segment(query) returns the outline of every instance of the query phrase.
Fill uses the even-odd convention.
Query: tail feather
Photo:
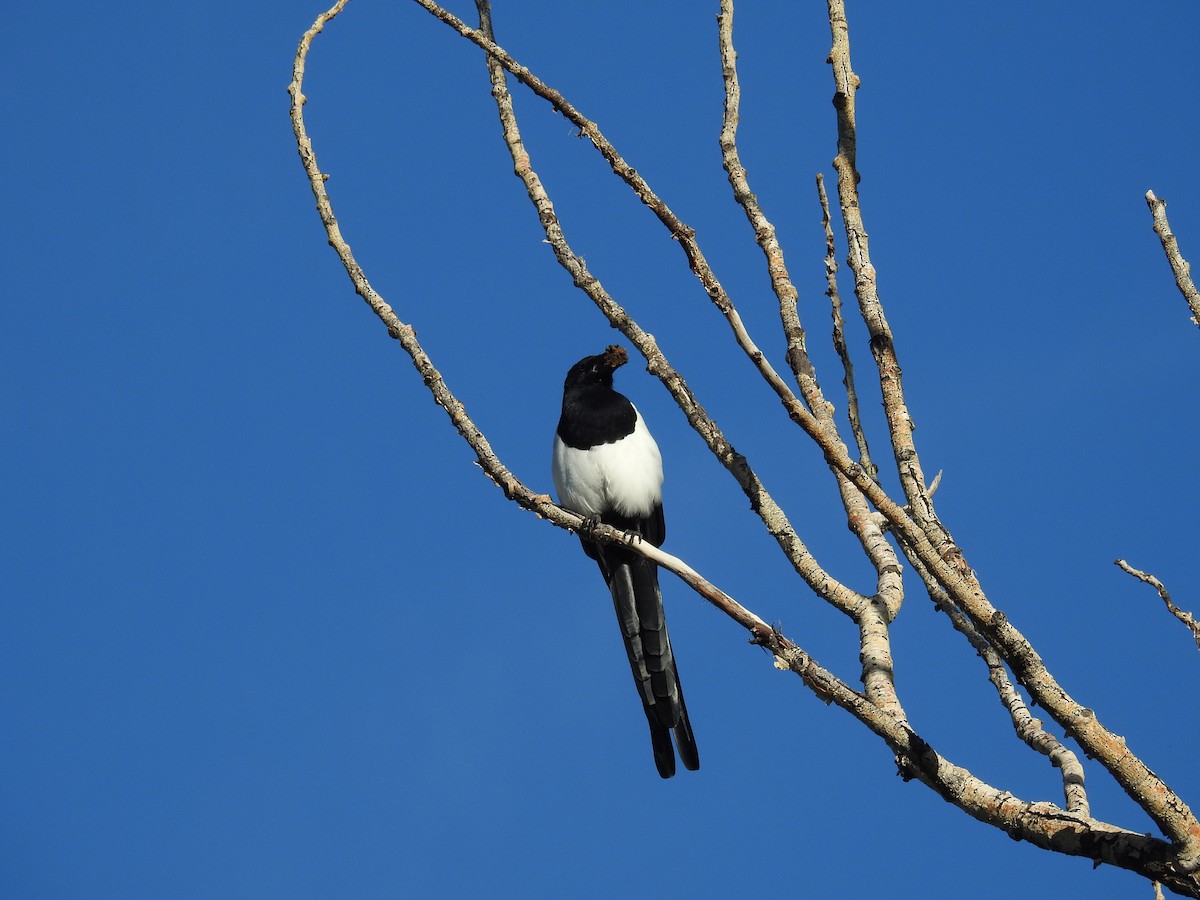
[[[644,705],[649,713],[655,705],[655,695],[651,681],[651,675],[642,638],[636,598],[636,592],[630,567],[626,564],[618,563],[607,573],[615,610],[622,632],[632,672]]]
[[[693,771],[699,770],[700,766],[698,751],[683,696],[680,686],[679,701],[680,709],[679,724],[674,728],[675,742],[678,748],[679,757],[686,769]]]
[[[661,778],[674,776],[676,765],[671,736],[673,730],[680,759],[686,769],[694,770],[699,768],[698,753],[684,701],[666,624],[655,564],[622,547],[593,545],[591,549],[610,588],[633,676],[640,694],[649,726],[656,765]]]
[[[657,722],[647,710],[647,715],[655,763],[659,774],[663,779],[672,778],[676,770],[676,759],[671,737],[671,731]]]
[[[672,729],[679,723],[679,690],[673,654],[668,636],[663,605],[657,577],[657,566],[643,557],[636,557],[630,563],[641,645],[654,702],[654,711],[659,723]]]

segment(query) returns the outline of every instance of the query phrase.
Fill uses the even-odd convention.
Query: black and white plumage
[[[554,442],[552,472],[560,504],[590,520],[602,522],[660,547],[665,537],[661,490],[663,475],[660,451],[633,403],[613,389],[613,372],[629,359],[623,347],[610,346],[600,355],[585,357],[571,368],[565,380],[562,412]],[[610,589],[631,667],[647,717],[657,770],[664,779],[675,775],[676,762],[672,731],[681,761],[687,769],[699,769],[699,759],[666,626],[656,564],[620,545],[589,540],[584,532],[580,540],[587,555],[595,559]]]

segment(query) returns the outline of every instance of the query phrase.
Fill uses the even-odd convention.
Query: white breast
[[[634,432],[619,441],[583,450],[569,447],[555,435],[551,470],[560,504],[586,517],[596,516],[612,511],[626,517],[646,517],[661,502],[663,477],[661,455],[656,443],[638,413]]]

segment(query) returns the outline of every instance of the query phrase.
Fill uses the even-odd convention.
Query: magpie
[[[657,771],[663,779],[674,776],[677,761],[671,738],[673,732],[680,759],[687,770],[699,769],[699,758],[667,631],[656,564],[621,544],[599,543],[586,536],[598,521],[625,532],[629,541],[645,540],[660,547],[666,537],[661,494],[663,475],[661,452],[633,403],[613,389],[613,372],[628,361],[626,350],[614,344],[598,355],[586,357],[570,368],[565,380],[561,415],[553,445],[552,474],[560,504],[586,518],[580,537],[584,552],[596,561],[611,593],[633,675],[647,717]]]

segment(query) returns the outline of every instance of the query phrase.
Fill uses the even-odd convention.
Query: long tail
[[[676,760],[670,734],[673,730],[680,759],[686,769],[695,770],[699,768],[698,752],[685,704],[666,624],[655,564],[624,549],[610,546],[601,550],[600,566],[609,584],[632,671],[647,717],[657,769],[661,777],[670,778],[675,774]]]

